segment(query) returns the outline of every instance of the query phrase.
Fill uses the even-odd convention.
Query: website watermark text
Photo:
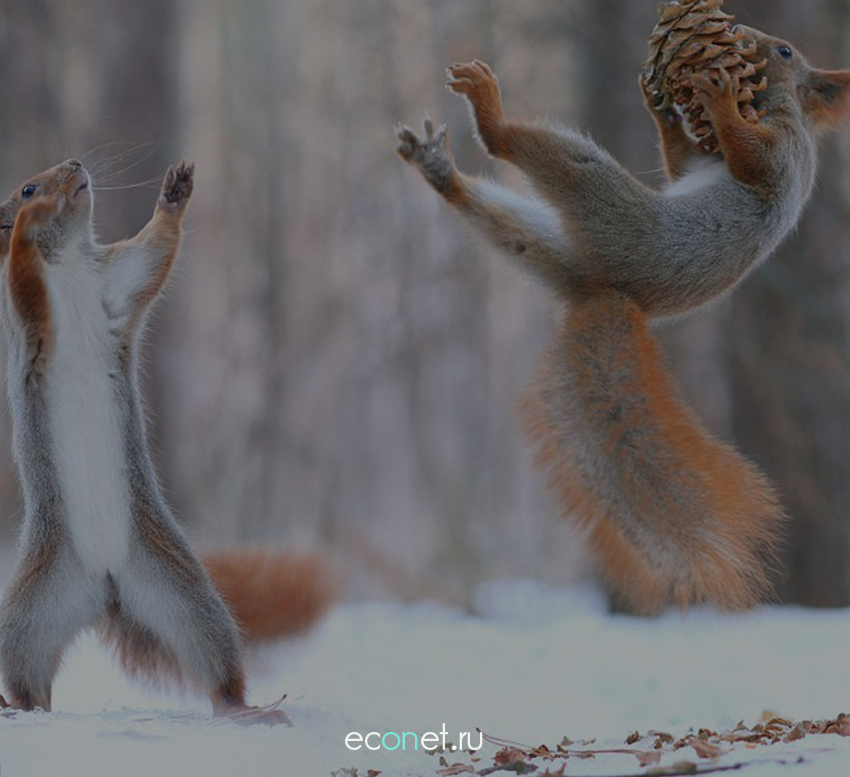
[[[382,734],[376,731],[370,732],[365,735],[359,732],[351,732],[345,736],[345,744],[348,749],[356,751],[364,748],[374,751],[382,749],[391,751],[400,750],[405,751],[422,749],[426,751],[443,750],[479,750],[483,745],[483,734],[478,730],[478,743],[473,743],[473,735],[469,732],[459,732],[458,745],[447,742],[448,731],[443,723],[440,732],[426,732],[420,735],[414,732],[401,732],[389,731]]]

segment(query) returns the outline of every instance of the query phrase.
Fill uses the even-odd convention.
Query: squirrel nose
[[[79,169],[83,167],[82,162],[81,162],[75,158],[67,159],[66,164],[71,167]]]

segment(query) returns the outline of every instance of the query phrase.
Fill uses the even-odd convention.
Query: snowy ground
[[[385,777],[406,775],[471,774],[450,767],[457,763],[481,773],[494,768],[495,745],[486,744],[476,758],[464,752],[429,755],[412,749],[413,736],[406,738],[406,750],[348,750],[346,735],[378,732],[391,748],[397,741],[389,732],[448,733],[446,742],[457,743],[463,731],[477,744],[478,730],[533,747],[544,743],[554,749],[567,735],[572,741],[596,739],[589,749],[652,749],[653,737],[625,745],[628,734],[656,729],[680,738],[691,729],[730,730],[740,719],[753,726],[766,709],[795,720],[832,718],[850,710],[850,613],[771,608],[736,616],[701,611],[649,620],[606,615],[600,596],[590,589],[553,590],[536,583],[511,581],[481,586],[475,617],[433,605],[352,605],[338,608],[312,636],[252,657],[253,702],[267,702],[287,692],[286,707],[295,728],[244,727],[210,720],[207,703],[145,689],[125,681],[111,659],[91,640],[82,640],[70,654],[54,690],[54,714],[20,713],[0,718],[0,777],[59,775],[95,777],[279,775],[286,777],[366,777],[371,769]],[[819,735],[767,747],[736,745],[718,760],[700,759],[691,746],[663,755],[661,766],[687,760],[708,768],[746,763],[741,773],[753,777],[785,774],[803,777],[831,777],[850,773],[850,737]],[[631,754],[599,755],[587,760],[534,761],[497,774],[534,774],[601,775],[650,774]]]

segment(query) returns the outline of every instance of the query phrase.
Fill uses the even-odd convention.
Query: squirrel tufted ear
[[[806,83],[803,87],[802,100],[803,106],[807,114],[812,117],[813,126],[816,131],[825,131],[834,128],[850,114],[850,70],[831,71],[823,70],[812,70]]]

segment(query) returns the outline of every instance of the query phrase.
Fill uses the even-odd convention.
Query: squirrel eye
[[[35,192],[38,188],[36,184],[29,184],[24,186],[21,192],[21,196],[24,201],[32,197]]]
[[[789,46],[783,45],[776,48],[777,51],[785,60],[790,61],[793,57],[793,51]]]

